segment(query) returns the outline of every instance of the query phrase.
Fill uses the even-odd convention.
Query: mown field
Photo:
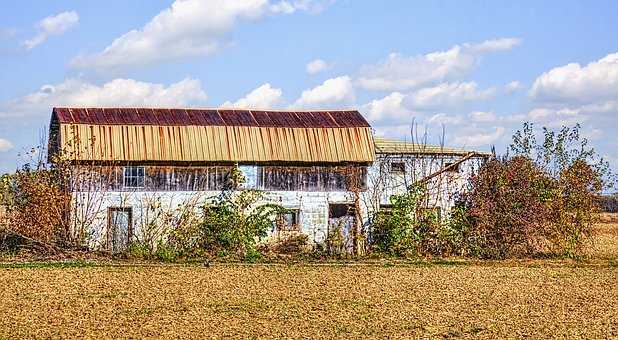
[[[0,270],[0,338],[53,337],[127,338],[158,337],[206,338],[215,337],[346,337],[480,337],[484,338],[523,337],[618,338],[618,268],[616,264],[618,223],[599,225],[598,242],[589,250],[594,259],[579,262],[555,260],[456,263],[312,265],[215,265],[210,267],[169,265],[91,265],[61,268],[50,264],[27,265],[6,264]]]

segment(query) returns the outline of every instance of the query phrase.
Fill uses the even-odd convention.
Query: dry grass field
[[[599,239],[590,251],[598,260],[580,262],[566,261],[518,261],[471,263],[372,265],[215,265],[210,267],[167,265],[116,265],[60,267],[45,264],[20,268],[13,263],[0,268],[0,338],[61,338],[74,337],[103,338],[180,337],[184,338],[257,337],[341,337],[473,337],[490,338],[519,337],[618,338],[618,267],[616,263],[618,223],[599,225]]]

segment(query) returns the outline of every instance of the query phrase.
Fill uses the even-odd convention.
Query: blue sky
[[[494,144],[499,152],[504,151],[514,130],[525,120],[552,127],[581,123],[584,136],[617,168],[618,146],[615,136],[618,106],[618,1],[350,1],[341,0],[149,1],[3,1],[0,17],[0,172],[13,170],[24,159],[18,155],[38,143],[40,132],[48,123],[52,106],[148,106],[292,108],[358,108],[381,136],[410,139],[410,122],[416,122],[420,133],[427,131],[429,142],[438,142],[444,126],[447,145],[486,150]]]

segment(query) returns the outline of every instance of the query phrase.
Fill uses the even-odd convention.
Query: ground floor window
[[[287,212],[280,214],[275,222],[276,224],[276,230],[281,231],[295,231],[300,230],[300,211],[297,209],[289,209]]]

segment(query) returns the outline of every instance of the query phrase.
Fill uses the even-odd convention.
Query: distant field
[[[605,259],[611,259],[618,262],[618,214],[603,214],[601,219],[602,223],[597,224],[594,231],[595,233],[593,240],[586,251],[587,255],[594,258]]]
[[[406,265],[387,266],[383,265],[216,265],[209,268],[194,266],[95,266],[59,268],[45,264],[23,268],[0,268],[0,338],[49,337],[188,337],[192,338],[215,337],[399,337],[414,336],[503,338],[508,337],[559,337],[618,338],[618,267],[616,263],[618,224],[604,224],[597,227],[599,240],[589,252],[602,260],[584,262],[562,261],[512,261],[485,263]]]

